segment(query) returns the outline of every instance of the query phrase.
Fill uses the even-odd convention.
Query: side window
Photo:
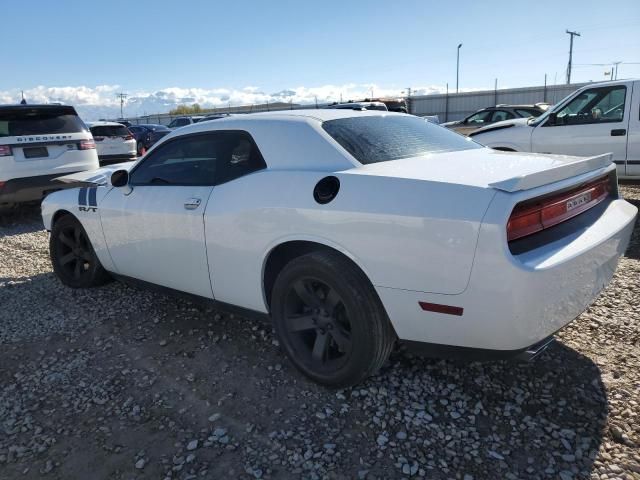
[[[607,87],[597,88],[584,91],[572,100],[557,113],[557,124],[565,124],[570,125],[615,122],[619,122],[623,120],[625,104],[626,91],[626,87],[624,85]]]
[[[222,132],[225,138],[224,147],[217,159],[216,176],[216,184],[222,184],[241,177],[250,173],[266,168],[266,164],[254,141],[248,133],[239,131]]]
[[[515,112],[522,117],[526,118],[531,117],[531,116],[536,117],[540,116],[543,112],[538,110],[528,109],[515,109]]]
[[[131,174],[131,185],[213,185],[215,180],[215,173],[217,157],[224,139],[214,134],[204,134],[187,136],[173,140],[161,146],[145,159]]]
[[[483,111],[475,114],[467,118],[463,123],[470,125],[482,125],[489,122],[489,119],[491,115],[492,111]]]
[[[491,120],[492,123],[511,119],[515,117],[512,113],[507,111],[501,110],[495,110],[492,115]]]
[[[253,140],[248,133],[240,131],[216,131],[203,134],[189,135],[172,140],[160,146],[140,163],[138,167],[131,173],[131,185],[213,185],[225,183],[266,167],[264,160]]]

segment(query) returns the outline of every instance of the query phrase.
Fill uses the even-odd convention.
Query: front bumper
[[[7,180],[0,188],[0,205],[11,205],[21,203],[40,201],[48,194],[52,192],[68,188],[74,188],[78,184],[58,182],[56,179],[62,175],[60,173],[51,175],[24,177]],[[70,172],[68,174],[78,173],[76,172]]]
[[[573,228],[572,232],[552,242],[520,254],[511,254],[504,238],[504,222],[483,223],[469,283],[465,291],[458,295],[445,295],[378,287],[376,288],[398,335],[402,339],[448,346],[457,346],[486,350],[519,352],[547,338],[573,320],[595,300],[601,290],[610,282],[620,257],[626,250],[633,230],[637,208],[622,199],[614,199],[566,222],[566,229]],[[462,316],[423,311],[417,302],[427,302],[464,308]]]

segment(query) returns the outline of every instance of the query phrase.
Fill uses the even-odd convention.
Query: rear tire
[[[368,279],[356,265],[338,253],[329,251],[317,251],[296,258],[286,265],[276,279],[272,294],[272,316],[276,332],[285,351],[294,365],[305,375],[316,382],[331,387],[343,387],[356,384],[373,374],[384,364],[393,348],[396,335],[377,294]]]
[[[71,215],[66,215],[55,222],[51,233],[49,247],[54,272],[63,284],[73,288],[89,288],[99,286],[109,282],[111,278],[98,259],[86,233],[79,221]]]

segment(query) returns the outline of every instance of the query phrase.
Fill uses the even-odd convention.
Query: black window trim
[[[131,180],[135,171],[151,159],[155,157],[157,152],[169,145],[175,142],[190,138],[208,136],[212,136],[222,134],[239,134],[246,137],[250,141],[258,156],[261,164],[260,167],[237,177],[231,178],[221,182],[215,177],[213,184],[207,183],[198,184],[188,183],[155,184],[143,183],[136,183],[130,182],[130,186],[152,186],[169,187],[178,186],[201,187],[212,187],[228,183],[256,172],[266,169],[267,167],[264,157],[250,133],[245,130],[226,130],[210,130],[202,132],[195,132],[174,137],[158,145],[157,148],[131,169],[128,176]]]

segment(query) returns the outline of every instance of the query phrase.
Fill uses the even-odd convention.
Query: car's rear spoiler
[[[562,163],[557,166],[523,175],[514,177],[489,184],[490,187],[507,192],[513,192],[530,189],[562,180],[601,168],[605,167],[611,164],[613,155],[611,152],[605,154],[583,158],[579,158],[572,162]]]
[[[128,170],[136,163],[132,161],[133,162],[127,162],[106,166],[95,170],[79,172],[55,178],[55,180],[64,183],[77,183],[97,185],[106,185],[112,173],[117,170]]]

